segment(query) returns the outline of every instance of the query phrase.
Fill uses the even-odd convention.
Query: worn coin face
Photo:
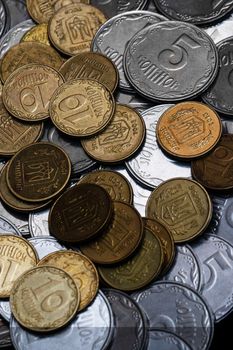
[[[86,152],[97,161],[108,162],[120,162],[132,156],[140,147],[144,141],[146,130],[144,121],[138,112],[128,106],[117,104],[115,113],[109,125],[99,134],[91,138],[81,141],[83,147]]]
[[[190,24],[186,23],[171,21],[165,21],[158,24],[152,25],[145,28],[135,35],[128,45],[124,55],[124,66],[128,80],[138,92],[152,100],[171,101],[187,99],[199,94],[210,85],[216,76],[218,68],[218,59],[217,50],[211,38],[202,30]]]
[[[72,4],[61,8],[53,15],[48,24],[48,31],[49,37],[54,46],[60,51],[65,54],[70,56],[75,55],[79,53],[86,52],[90,51],[91,42],[94,36],[100,25],[104,23],[107,19],[103,13],[98,9],[92,6],[84,4]]]
[[[173,236],[175,243],[187,242],[193,239],[202,233],[208,225],[211,219],[212,213],[212,204],[209,195],[201,185],[195,181],[181,178],[177,178],[166,181],[153,191],[148,200],[146,210],[146,215],[148,218],[157,219],[168,228]]]
[[[61,269],[67,272],[73,279],[76,284],[77,289],[80,290],[80,298],[79,311],[85,308],[89,305],[96,295],[98,291],[99,284],[99,280],[98,273],[93,263],[85,256],[76,252],[68,251],[61,251],[52,253],[46,256],[39,262],[38,266],[53,266]]]
[[[187,159],[199,157],[205,154],[214,148],[220,139],[222,132],[222,126],[221,121],[216,112],[216,111],[201,103],[197,102],[183,102],[172,107],[163,113],[158,122],[156,129],[157,139],[162,148],[168,153],[174,156]]]
[[[112,201],[108,192],[98,185],[90,184],[81,184],[69,188],[61,197],[57,199],[50,211],[49,218],[49,228],[51,233],[58,239],[69,242],[78,242],[86,240],[98,234],[109,222],[112,217],[113,211],[113,206]]]
[[[33,27],[22,36],[21,42],[37,42],[51,46],[50,42],[48,38],[48,27],[46,23],[42,23]]]
[[[53,122],[58,129],[67,134],[73,136],[80,136],[78,137],[90,136],[100,131],[110,123],[115,110],[115,102],[112,93],[103,85],[94,80],[80,79],[66,82],[66,83],[56,90],[50,102],[49,114]]]
[[[7,171],[7,183],[10,189],[17,198],[31,202],[38,202],[45,201],[55,196],[62,191],[67,184],[69,180],[71,172],[71,164],[69,159],[65,152],[59,147],[49,143],[43,142],[30,145],[20,150],[10,161]]]
[[[11,294],[10,299],[10,303],[13,315],[21,325],[30,330],[41,331],[51,331],[60,328],[69,322],[75,315],[77,311],[80,299],[80,294],[73,279],[63,270],[49,266],[43,266],[31,269],[20,277],[14,284],[14,289]]]
[[[0,252],[0,262],[1,266],[0,279],[0,294],[1,298],[9,297],[11,293],[14,282],[26,271],[36,266],[38,259],[37,253],[33,247],[28,241],[21,237],[12,235],[0,235],[0,245],[1,243]]]
[[[39,121],[48,118],[48,113],[50,100],[55,90],[65,82],[61,74],[51,67],[38,64],[31,64],[29,65],[25,65],[19,68],[9,76],[4,85],[3,90],[3,95],[2,95],[4,104],[7,109],[12,115],[21,120],[28,121]]]
[[[148,333],[148,338],[149,336],[147,350],[153,350],[157,349],[162,350],[190,350],[192,349],[182,338],[177,335],[166,330],[150,330]]]
[[[29,230],[32,237],[45,236],[49,236],[50,234],[49,228],[48,225],[49,209],[45,209],[37,212],[33,212],[29,214],[29,218],[28,220],[29,226]]]

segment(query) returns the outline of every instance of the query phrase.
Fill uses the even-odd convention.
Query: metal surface
[[[49,209],[46,209],[41,211],[30,213],[29,216],[29,228],[31,235],[31,236],[35,237],[40,236],[49,236],[50,234],[48,223]]]
[[[91,5],[96,7],[100,9],[109,18],[121,13],[123,13],[127,11],[130,11],[142,9],[147,6],[148,0],[128,0],[130,1],[122,0],[91,0]]]
[[[158,330],[148,331],[148,334],[149,338],[147,350],[156,350],[154,349],[163,350],[192,350],[192,348],[186,344],[184,340],[176,335],[165,331]]]

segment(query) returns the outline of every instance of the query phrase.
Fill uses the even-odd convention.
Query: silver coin
[[[0,3],[0,36],[1,38],[3,34],[6,30],[7,22],[7,10],[3,1],[1,0]]]
[[[192,349],[199,350],[203,350],[208,349],[212,339],[214,330],[214,317],[212,313],[204,300],[197,292],[190,288],[181,284],[170,282],[158,282],[149,288],[133,294],[135,300],[146,314],[148,318],[150,330],[155,329],[166,330],[181,337]]]
[[[226,118],[221,118],[222,122],[223,131],[223,135],[225,133],[233,134],[233,120],[225,119]]]
[[[231,15],[231,16],[224,20],[210,27],[204,29],[209,36],[210,34],[210,36],[215,43],[217,43],[228,38],[229,37],[233,36],[233,15]]]
[[[19,43],[24,34],[30,29],[35,26],[35,24],[31,19],[29,20],[28,20],[18,24],[10,30],[1,38],[0,43],[0,58],[2,58],[5,53],[13,46]]]
[[[95,6],[101,10],[105,13],[108,18],[112,17],[124,12],[142,9],[147,5],[148,0],[127,0],[129,1],[123,0],[91,0],[91,5]]]
[[[166,20],[166,18],[162,16],[155,13],[144,11],[130,11],[132,12],[127,12],[114,17],[109,20],[102,25],[97,32],[92,42],[92,51],[96,52],[100,52],[107,56],[114,62],[117,67],[119,71],[119,87],[125,90],[133,91],[131,86],[126,79],[123,67],[123,56],[125,49],[127,43],[138,31],[142,29],[146,26],[160,22]]]
[[[0,199],[0,214],[14,224],[18,229],[21,235],[30,235],[28,221],[28,214],[21,213],[14,211],[13,211],[6,207],[4,205]]]
[[[146,9],[149,11],[153,12],[157,12],[157,9],[155,5],[154,0],[149,0],[149,3]]]
[[[135,178],[145,186],[153,189],[162,183],[162,182],[174,177],[191,177],[191,167],[189,163],[175,160],[170,158],[163,153],[157,142],[156,135],[156,126],[159,119],[164,112],[173,105],[161,105],[153,107],[141,113],[146,125],[146,137],[145,142],[140,151],[132,158],[126,162],[127,169]]]
[[[0,235],[3,234],[10,234],[21,235],[20,232],[16,226],[11,221],[4,217],[5,216],[0,215]]]
[[[191,245],[192,248],[199,259],[201,264],[202,282],[200,292],[208,301],[208,303],[214,313],[216,322],[218,322],[227,316],[233,310],[233,301],[232,297],[233,293],[233,287],[232,283],[233,275],[233,246],[218,236],[205,234],[201,239]]]
[[[157,330],[153,330],[148,332],[148,336],[149,338],[147,350],[156,350],[154,349],[163,350],[192,350],[192,348],[186,344],[184,340],[176,335],[166,331]]]
[[[10,15],[10,22],[11,22],[10,26],[11,28],[22,22],[27,20],[31,18],[30,17],[29,14],[27,10],[26,3],[24,0],[4,0],[9,9]]]
[[[103,350],[107,348],[112,337],[113,325],[113,314],[109,303],[107,299],[100,290],[93,303],[86,309],[78,314],[68,326],[51,334],[29,332],[21,326],[12,316],[10,324],[10,331],[13,344],[16,350],[40,350],[45,349],[62,350]]]
[[[9,322],[12,314],[11,311],[10,302],[7,300],[1,300],[0,303],[0,315],[8,322]]]
[[[124,67],[126,75],[129,81],[138,92],[143,95],[152,100],[173,101],[187,99],[196,96],[205,90],[212,82],[216,76],[218,69],[218,54],[214,43],[210,37],[202,30],[193,25],[187,23],[172,21],[166,21],[146,27],[135,35],[127,46],[124,56]]]
[[[136,109],[140,111],[153,107],[153,103],[152,103],[139,95],[135,94],[131,92],[122,91],[118,90],[115,95],[115,99],[117,103],[129,105],[131,107]]]
[[[30,213],[29,216],[29,230],[32,237],[45,236],[50,236],[49,226],[48,225],[49,209],[43,209],[45,210]]]

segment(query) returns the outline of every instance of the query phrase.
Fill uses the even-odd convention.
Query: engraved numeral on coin
[[[90,106],[88,104],[87,100],[84,96],[80,94],[76,94],[65,98],[59,103],[59,107],[61,111],[66,113],[66,117],[64,118],[74,124],[79,123],[80,119],[84,117],[90,117],[90,113],[92,114],[90,110]]]
[[[188,51],[193,50],[200,47],[200,45],[194,39],[189,36],[185,34],[182,34],[172,45],[172,49],[168,49],[164,50],[160,53],[158,58],[161,65],[162,66],[166,69],[171,70],[178,70],[183,68],[187,65],[188,61]]]
[[[49,101],[45,104],[43,96],[43,88],[41,85],[45,84],[46,82],[40,84],[33,87],[23,89],[20,94],[20,100],[21,104],[25,111],[32,113],[33,113],[38,109],[39,105],[42,105],[45,109],[49,106]]]
[[[9,259],[6,261],[4,259],[4,262],[0,260],[0,278],[2,282],[1,285],[2,287],[9,284],[15,280],[15,275],[19,266],[19,262]]]
[[[218,5],[221,5],[225,3],[225,0],[212,0],[212,3],[213,9],[217,9],[216,8],[220,6]]]

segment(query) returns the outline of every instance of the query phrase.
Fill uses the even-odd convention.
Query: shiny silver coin
[[[147,350],[156,350],[154,349],[163,350],[194,350],[188,345],[187,345],[185,341],[181,338],[167,331],[155,330],[148,332],[148,337],[149,337]]]
[[[12,346],[10,335],[9,325],[7,325],[0,317],[0,348],[2,349],[11,350],[13,349]]]
[[[0,3],[0,39],[4,33],[5,32],[9,29],[9,20],[10,18],[9,13],[9,9],[7,9],[6,4],[1,0]]]
[[[210,34],[210,36],[215,43],[219,43],[221,41],[233,36],[233,15],[231,15],[231,16],[210,27],[204,28],[204,29],[209,36]]]
[[[7,300],[1,300],[0,303],[0,314],[4,320],[7,320],[5,321],[9,322],[12,314],[11,311],[10,302]]]
[[[9,220],[5,217],[1,215],[0,216],[0,235],[3,234],[13,234],[21,236],[20,232],[16,226]]]
[[[28,13],[26,5],[26,1],[22,0],[4,0],[9,9],[10,17],[10,28],[11,28],[22,22],[27,20],[30,19],[29,13]]]
[[[11,210],[5,206],[4,205],[0,199],[0,215],[4,217],[14,224],[18,229],[20,233],[22,236],[26,236],[30,235],[28,221],[28,214],[21,213],[14,211]]]
[[[148,2],[148,0],[130,0],[126,1],[118,0],[91,0],[91,5],[96,7],[100,9],[108,18],[112,17],[124,12],[129,11],[137,10],[145,8]]]
[[[130,92],[122,91],[118,90],[115,95],[115,99],[117,103],[129,105],[129,106],[138,110],[141,112],[142,111],[153,107],[153,103],[147,100],[141,96],[137,94]]]
[[[29,230],[32,237],[45,236],[49,236],[50,234],[48,223],[49,209],[43,209],[45,210],[30,213],[29,216]]]
[[[230,119],[226,117],[227,118],[221,117],[222,124],[223,128],[223,134],[226,133],[226,134],[228,133],[233,134],[233,120]]]
[[[173,101],[191,98],[203,92],[212,83],[216,76],[218,68],[218,57],[217,50],[211,38],[202,30],[190,24],[181,22],[171,21],[168,21],[148,26],[136,34],[127,46],[124,56],[124,68],[127,78],[136,91],[149,99],[165,101]]]

